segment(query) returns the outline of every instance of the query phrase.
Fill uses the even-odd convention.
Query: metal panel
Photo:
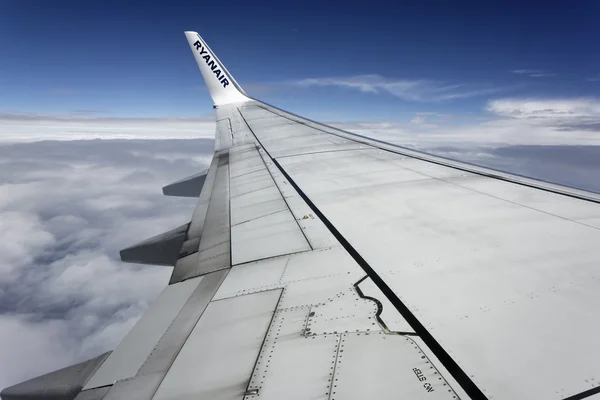
[[[253,127],[262,134],[264,135],[264,140],[268,142],[272,140],[276,140],[296,137],[298,134],[300,126],[280,118],[272,118],[253,120],[247,118],[247,113],[244,114],[250,124],[251,121]],[[303,136],[317,136],[318,132],[304,132]]]
[[[114,384],[102,400],[120,400],[124,399],[131,400],[150,400],[153,396],[164,377],[164,373],[156,373],[145,375],[141,375],[119,381]]]
[[[285,210],[271,214],[231,227],[232,249],[232,262],[234,265],[270,257],[297,252],[310,250],[310,247],[296,221],[289,210]]]
[[[179,255],[179,258],[183,258],[198,251],[199,244],[200,242],[200,238],[192,238],[194,239],[187,240],[183,243],[180,249]]]
[[[187,339],[190,333],[204,312],[207,306],[214,295],[227,275],[228,270],[222,270],[204,276],[196,288],[159,341],[153,349],[151,353],[140,368],[137,375],[145,375],[157,372],[165,373],[170,366]]]
[[[231,153],[231,169],[236,172],[237,176],[231,178],[231,224],[232,226],[271,214],[288,209],[287,205],[263,161],[255,147],[247,147],[242,151],[236,151]],[[251,171],[244,173],[245,169],[251,159],[252,163]]]
[[[308,337],[304,336],[304,329],[309,310],[306,308],[278,310],[265,341],[248,389],[258,391],[257,395],[247,395],[244,400],[315,399],[328,399],[332,382],[333,368],[337,355],[339,340],[338,335],[327,335]]]
[[[123,379],[116,382],[107,395],[106,399],[123,399],[150,400],[186,341],[194,327],[204,312],[209,302],[227,274],[226,270],[213,273],[200,278],[200,282],[151,352],[134,377]]]
[[[256,156],[256,146],[253,144],[247,144],[242,146],[236,146],[230,150],[230,155],[232,158],[230,168],[230,175],[232,179],[237,178],[242,175],[250,174],[264,169],[264,164],[261,158]]]
[[[231,202],[231,214],[232,218],[231,222],[232,226],[242,223],[276,212],[287,210],[289,208],[275,185],[271,185],[263,189],[260,189],[238,197],[232,197]]]
[[[202,281],[202,277],[167,286],[154,303],[150,306],[132,329],[85,386],[84,390],[112,384],[116,381],[135,376],[142,365],[189,298],[192,293]]]
[[[287,287],[280,303],[282,307],[294,307],[321,303],[347,292],[354,290],[352,285],[364,276],[364,272],[348,254],[342,249],[337,247],[327,250],[298,253],[280,257],[266,259],[234,266],[215,298],[221,298],[239,295],[281,287]]]
[[[282,276],[288,264],[289,258],[284,256],[245,264],[233,267],[230,271],[227,277],[215,295],[214,300],[230,297],[242,295],[275,287],[280,284]]]
[[[111,386],[102,387],[88,390],[80,392],[74,400],[104,400],[107,393],[111,388]]]
[[[230,267],[230,244],[229,191],[229,157],[226,153],[219,156],[219,163],[216,174],[207,211],[201,224],[197,224],[196,229],[201,228],[200,242],[197,253],[178,260],[170,281],[172,283]],[[190,233],[192,229],[192,223],[188,234],[192,240]]]
[[[264,109],[254,108],[250,111],[244,107],[241,111],[252,131],[267,149],[272,157],[277,158],[319,152],[324,152],[350,150],[365,148],[369,148],[369,146],[346,139],[328,134],[308,126],[299,124],[290,124],[285,122],[284,126],[288,129],[284,130],[285,134],[282,134],[282,126],[280,117]]]
[[[421,160],[388,152],[378,151],[377,158],[402,168],[411,170],[434,178],[439,179],[476,191],[562,217],[600,228],[600,206],[596,203],[586,201],[556,193],[539,190],[533,187],[517,185],[509,181],[491,179],[486,175],[482,175],[441,165],[425,162]],[[547,184],[543,182],[538,182],[551,188],[560,189],[555,185]],[[527,178],[517,177],[521,180],[529,182]],[[577,195],[581,191],[573,190]]]
[[[223,119],[217,120],[217,126],[215,138],[215,150],[217,151],[229,148],[233,145],[233,141],[232,128],[229,118],[225,118]]]
[[[441,399],[457,399],[456,394],[417,345],[408,337],[377,333],[375,334],[344,334],[341,341],[339,355],[335,364],[334,385],[331,395],[331,400],[340,399],[411,399],[424,398],[436,400]]]
[[[310,208],[289,183],[263,149],[259,149],[259,152],[276,185],[278,190],[285,199],[286,204],[297,221],[312,249],[324,249],[339,245],[338,241],[329,231],[319,219],[315,217]],[[262,197],[264,201],[269,201],[268,196],[261,191],[245,195],[250,196]],[[240,207],[237,213],[244,215],[243,208]],[[232,199],[232,208],[234,203],[237,199]]]
[[[389,165],[393,165],[431,177],[439,179],[458,178],[473,174],[453,168],[447,166],[424,162],[421,160],[406,156],[399,155],[394,153],[388,152],[381,150],[377,150],[375,157],[383,161]]]
[[[298,140],[298,145],[292,147],[293,143],[286,144],[285,146],[277,146],[281,147],[271,155],[277,158],[286,157],[290,157],[304,154],[308,154],[326,152],[331,152],[355,150],[369,148],[366,146],[350,142],[342,144],[338,143],[332,143],[331,140],[319,140],[317,141],[308,139],[304,141]]]
[[[234,265],[256,260],[311,249],[275,183],[260,154],[254,147],[245,146],[241,149],[232,149],[231,158],[231,167],[237,176],[231,179],[231,207],[232,261]],[[250,172],[243,173],[246,168],[250,168]]]
[[[472,179],[451,179],[450,182],[472,190],[480,192],[512,202],[575,221],[600,229],[600,205],[590,202],[588,202],[558,194],[545,192],[529,187],[517,185],[507,182],[489,179],[478,175],[471,174]]]
[[[286,201],[291,211],[297,220],[307,239],[312,249],[326,249],[339,245],[337,240],[325,226],[322,222],[312,211],[303,199],[297,195],[290,197],[286,197]]]
[[[376,314],[378,310],[377,303],[371,299],[360,298],[354,288],[350,287],[345,291],[332,298],[324,303],[315,305],[311,309],[311,313],[307,322],[307,330],[310,330],[310,335],[333,334],[355,332],[373,332],[382,330],[382,327],[377,324]]]
[[[348,281],[348,288],[365,274],[362,270],[343,248],[337,246],[326,250],[302,253],[291,256],[288,265],[282,278],[282,282],[292,282],[317,278],[322,277],[339,276],[345,276],[344,281]]]
[[[198,261],[198,251],[178,259],[170,277],[169,284],[172,284],[183,281],[189,278],[193,273],[197,265]]]
[[[274,184],[268,171],[264,166],[259,170],[247,173],[232,180],[231,192],[231,196],[235,197],[239,196],[275,185]],[[262,161],[259,156],[259,160]]]
[[[357,276],[353,277],[349,274],[343,275],[338,274],[317,278],[307,279],[289,282],[285,285],[286,289],[281,301],[281,307],[300,307],[319,304],[331,301],[340,296],[343,296],[347,291],[351,289],[353,282],[359,279]]]
[[[218,269],[230,267],[230,247],[229,188],[229,155],[222,155],[220,159],[219,166],[214,186],[200,243],[198,254],[198,264],[195,273],[196,275],[214,271]]]
[[[231,124],[233,142],[235,146],[246,143],[254,142],[254,138],[238,111],[236,105],[221,105],[216,110],[217,120],[228,118]]]
[[[556,193],[574,196],[580,199],[592,200],[596,203],[600,203],[600,194],[558,185],[538,180],[461,162],[373,139],[368,137],[348,132],[297,116],[293,114],[262,103],[256,102],[239,107],[247,113],[258,115],[262,113],[260,109],[268,110],[275,116],[270,119],[272,124],[280,124],[283,120],[290,124],[307,126],[324,133],[329,133],[335,136],[371,146],[382,153],[386,153],[399,158],[409,158],[419,161],[425,161],[421,164],[426,168],[432,164],[449,167],[465,172],[479,174],[497,180],[515,183]]]
[[[196,326],[157,391],[154,399],[161,400],[180,398],[239,399],[244,395],[256,361],[281,293],[281,289],[221,300],[210,303],[203,317]]]
[[[402,301],[471,377],[479,387],[491,396],[516,399],[529,398],[563,398],[588,389],[592,378],[600,377],[600,366],[592,349],[600,349],[599,325],[600,309],[592,305],[600,303],[600,284],[598,267],[600,231],[592,227],[449,182],[434,178],[412,179],[409,174],[418,174],[395,165],[386,184],[373,184],[364,168],[365,157],[348,152],[307,155],[282,159],[281,164],[294,181],[338,230],[385,280]],[[565,326],[577,329],[578,339],[573,343],[571,330],[564,330]],[[489,337],[494,337],[494,346],[489,345]]]
[[[264,143],[272,157],[277,158],[293,156],[305,154],[324,152],[329,152],[360,149],[368,147],[348,141],[345,143],[337,143],[330,141],[328,135],[303,134],[300,130],[297,137],[273,140],[267,140],[267,143]],[[262,141],[266,137],[260,133],[257,133],[257,137]],[[255,134],[257,130],[253,128],[252,123],[249,123]]]
[[[469,396],[454,378],[448,371],[431,350],[425,343],[421,337],[417,336],[410,336],[410,339],[427,358],[432,365],[452,389],[456,394],[459,399],[467,400],[471,398]]]
[[[188,239],[196,238],[201,236],[208,207],[212,192],[221,154],[217,153],[213,157],[211,164],[208,170],[206,178],[195,208],[188,230]]]
[[[355,197],[364,198],[369,196],[371,192],[375,195],[389,188],[397,187],[406,182],[426,180],[434,180],[431,177],[377,160],[373,155],[374,150],[361,150],[357,151],[350,151],[313,154],[287,158],[281,160],[281,164],[287,166],[288,173],[293,172],[297,169],[302,169],[302,176],[310,177],[310,186],[311,194],[324,193],[330,194],[334,200]]]
[[[374,283],[371,279],[367,277],[358,285],[364,296],[375,299],[380,303],[381,307],[379,318],[391,332],[414,333],[414,329],[409,325],[405,319],[392,304],[389,300]]]

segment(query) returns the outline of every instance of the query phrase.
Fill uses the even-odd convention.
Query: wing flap
[[[188,177],[165,186],[162,188],[163,194],[167,196],[184,197],[193,197],[197,198],[200,194],[202,190],[208,171],[203,171],[205,172]]]
[[[49,400],[65,400],[72,399],[80,392],[82,388],[109,356],[111,352],[107,352],[95,358],[43,375],[4,389],[0,394],[2,400],[24,400],[28,399]]]
[[[185,240],[188,227],[189,224],[184,224],[172,230],[148,239],[138,244],[129,247],[120,251],[121,260],[125,262],[146,264],[157,265],[174,266],[179,258],[180,251]]]
[[[85,386],[84,389],[90,389],[110,385],[119,380],[131,378],[135,375],[151,353],[160,339],[164,334],[192,294],[198,287],[203,278],[197,278],[173,285],[169,285],[159,296],[125,337]]]
[[[210,303],[201,319],[194,328],[153,398],[157,400],[168,400],[176,398],[217,398],[226,399],[243,398],[253,369],[281,295],[282,290],[272,290],[263,292],[230,298]]]

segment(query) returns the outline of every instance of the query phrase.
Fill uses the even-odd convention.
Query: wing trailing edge
[[[167,196],[186,197],[190,197],[197,198],[200,194],[205,181],[208,170],[204,172],[185,178],[165,186],[162,188],[163,194]]]
[[[181,226],[159,235],[155,236],[133,246],[127,248],[120,251],[121,260],[125,262],[146,264],[157,265],[174,266],[176,263],[185,240],[188,226],[190,224],[185,224]]]
[[[111,352],[107,352],[99,356],[81,363],[69,366],[34,378],[4,389],[0,394],[2,400],[24,400],[28,399],[49,400],[66,400],[73,399],[81,391],[83,387],[96,371],[104,362]]]

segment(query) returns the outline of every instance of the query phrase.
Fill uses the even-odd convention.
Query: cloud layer
[[[408,146],[427,148],[446,146],[463,148],[535,145],[585,146],[600,145],[600,101],[593,99],[500,99],[489,101],[486,106],[487,115],[454,115],[418,112],[408,121],[351,122],[333,123],[337,127],[368,136],[374,135],[381,139]]]
[[[488,102],[486,109],[500,117],[518,119],[530,123],[546,126],[551,126],[567,130],[586,129],[600,131],[600,101],[593,99],[587,99],[505,99],[495,100]]]
[[[539,78],[556,76],[556,74],[542,70],[536,69],[519,69],[511,71],[515,74],[519,75],[523,75],[534,78]]]
[[[358,90],[365,93],[386,93],[408,101],[434,102],[473,97],[487,94],[496,93],[504,89],[483,85],[449,83],[431,80],[400,80],[390,79],[374,74],[356,76],[345,77],[312,78],[304,79],[294,83],[300,86],[333,86]]]
[[[93,117],[85,116],[86,112],[69,115],[52,115],[29,113],[0,113],[0,142],[53,140],[114,139],[177,139],[214,138],[215,126],[214,116],[203,118],[135,118]]]
[[[80,141],[21,143],[0,146],[0,244],[0,388],[93,356],[115,347],[169,280],[170,268],[123,264],[118,259],[118,252],[121,248],[189,221],[196,200],[161,196],[161,186],[206,168],[212,155],[213,140],[141,141]]]

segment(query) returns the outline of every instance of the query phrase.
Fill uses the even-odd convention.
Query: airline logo
[[[199,51],[200,56],[204,59],[206,63],[211,69],[211,70],[216,76],[218,80],[223,86],[224,88],[230,84],[226,77],[225,73],[224,73],[216,62],[211,56],[208,52],[203,44],[199,40],[194,43],[195,49]]]

